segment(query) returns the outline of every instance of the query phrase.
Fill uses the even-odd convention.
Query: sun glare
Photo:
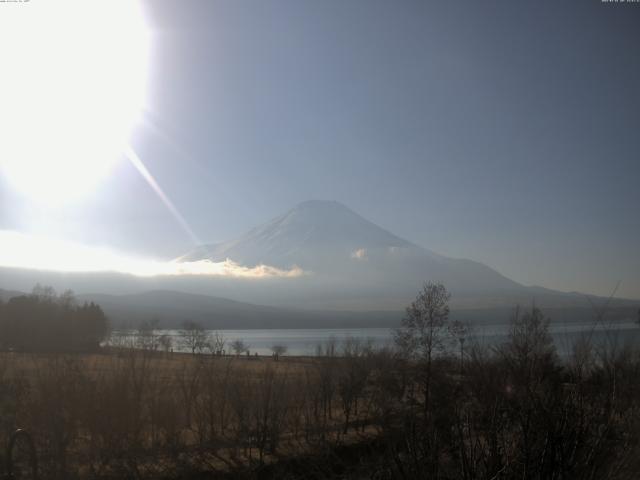
[[[0,18],[0,70],[1,74],[0,103],[0,171],[12,187],[32,200],[53,204],[77,199],[93,189],[121,157],[132,127],[137,120],[145,101],[149,38],[139,5],[131,0],[88,1],[84,0],[68,1],[63,0],[4,4]]]

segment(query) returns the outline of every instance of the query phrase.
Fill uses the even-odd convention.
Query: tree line
[[[253,353],[250,345],[240,338],[228,339],[220,332],[207,330],[201,323],[190,320],[185,320],[176,334],[172,334],[161,328],[159,319],[153,318],[141,322],[135,331],[114,331],[109,339],[109,346],[119,349],[126,348],[134,348],[147,351],[154,351],[168,353],[173,352],[175,348],[193,355],[206,354],[217,356],[225,356],[231,354],[238,356],[245,354],[249,356]],[[274,343],[270,348],[273,358],[277,360],[287,353],[288,349],[286,345],[279,343]]]
[[[47,352],[48,351],[95,351],[109,334],[109,321],[99,305],[92,302],[79,304],[72,291],[68,290],[58,295],[53,288],[37,285],[30,294],[13,297],[5,303],[0,302],[0,346],[6,350]]]

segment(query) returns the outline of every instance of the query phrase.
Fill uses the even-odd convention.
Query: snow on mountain
[[[295,264],[304,262],[307,267],[322,265],[321,259],[327,255],[338,261],[350,258],[351,254],[360,249],[405,248],[413,246],[408,242],[373,224],[338,202],[308,201],[300,204],[288,212],[268,222],[253,229],[238,239],[219,244],[202,246],[179,259],[183,261],[191,261],[207,258],[217,262],[229,258],[246,265],[268,264],[282,268],[289,268]]]
[[[301,203],[283,215],[253,229],[237,239],[219,244],[202,246],[177,259],[181,261],[193,261],[207,259],[214,261],[230,259],[243,265],[251,266],[265,264],[283,268],[299,267],[308,272],[324,278],[332,278],[344,284],[387,286],[391,289],[405,290],[405,286],[415,291],[424,280],[442,281],[453,292],[474,293],[499,290],[524,288],[485,265],[473,261],[446,257],[401,238],[365,219],[339,202],[314,200]]]

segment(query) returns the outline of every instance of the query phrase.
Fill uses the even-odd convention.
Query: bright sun
[[[0,170],[13,188],[35,201],[55,204],[77,199],[93,189],[121,156],[132,127],[140,115],[145,99],[149,38],[139,5],[131,0],[88,1],[84,0],[61,0],[3,4],[0,19]]]

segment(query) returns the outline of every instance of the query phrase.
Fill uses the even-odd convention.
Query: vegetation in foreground
[[[413,303],[396,335],[396,349],[375,349],[352,338],[341,345],[323,345],[318,358],[265,358],[161,353],[154,349],[115,349],[99,354],[64,354],[4,353],[0,358],[0,428],[4,435],[19,426],[32,431],[38,451],[41,479],[255,478],[508,479],[636,478],[640,467],[640,352],[614,347],[595,349],[586,336],[568,360],[559,360],[548,331],[548,322],[538,309],[514,313],[509,340],[497,349],[485,349],[465,344],[466,330],[448,321],[448,294],[442,285],[427,284]]]
[[[72,292],[68,290],[59,295],[50,287],[44,287],[37,285],[33,290],[32,294],[13,297],[4,305],[0,301],[0,347],[6,350],[44,352],[49,351],[96,351],[109,333],[109,322],[99,305],[92,303],[78,304]]]

